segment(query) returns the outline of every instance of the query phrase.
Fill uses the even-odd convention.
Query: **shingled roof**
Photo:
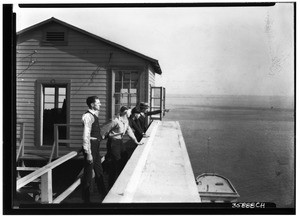
[[[156,73],[161,74],[163,74],[162,73],[158,60],[152,58],[142,54],[130,49],[116,43],[112,42],[108,40],[98,36],[79,28],[62,21],[53,17],[49,19],[48,19],[37,24],[24,29],[18,32],[17,33],[18,36],[23,34],[34,29],[51,22],[55,22],[62,25],[67,27],[71,29],[79,32],[89,36],[95,39],[106,43],[110,45],[130,53],[139,57],[149,62],[155,70]]]

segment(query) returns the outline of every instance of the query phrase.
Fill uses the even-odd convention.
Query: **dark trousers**
[[[110,146],[111,165],[112,163],[109,173],[109,181],[108,179],[109,184],[109,188],[111,188],[120,174],[127,162],[128,158],[125,146],[122,140],[123,139],[111,139],[110,142]]]
[[[95,140],[91,140],[91,151],[93,159],[93,163],[89,164],[87,161],[87,155],[88,154],[84,153],[84,174],[82,180],[82,199],[86,202],[90,202],[90,193],[91,189],[92,177],[93,169],[95,173],[95,180],[99,193],[102,197],[103,198],[106,196],[107,192],[104,182],[103,173],[103,169],[101,163],[101,157],[99,152],[100,150],[100,141]]]

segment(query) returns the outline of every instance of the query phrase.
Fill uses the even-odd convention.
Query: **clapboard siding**
[[[150,66],[149,69],[149,83],[151,86],[155,86],[155,74],[152,68]]]
[[[80,124],[82,113],[86,112],[87,107],[85,101],[87,96],[92,95],[98,95],[101,101],[107,101],[107,71],[98,65],[108,61],[108,55],[103,52],[108,50],[108,48],[101,49],[102,52],[89,52],[94,49],[97,50],[100,46],[95,45],[95,41],[84,43],[77,43],[83,37],[70,37],[68,46],[60,47],[40,46],[40,40],[42,37],[42,31],[35,31],[31,37],[35,38],[18,44],[17,63],[18,86],[17,91],[17,98],[24,99],[19,103],[17,103],[17,117],[24,122],[34,124],[35,115],[34,110],[35,105],[25,107],[26,101],[31,101],[35,99],[36,80],[58,79],[71,80],[70,91],[70,118],[69,122],[72,124]],[[34,145],[35,138],[33,133],[36,126],[29,128],[26,127],[26,145]],[[99,118],[106,121],[106,109],[102,109],[101,116],[105,118]],[[71,127],[69,136],[74,137],[79,132],[72,133],[73,129]],[[71,39],[74,39],[73,49],[68,49],[72,43]],[[26,80],[26,82],[19,82],[19,80]],[[68,36],[73,35],[69,31]],[[31,64],[32,60],[36,61]]]
[[[20,106],[25,106],[29,108],[29,109],[33,109],[34,103],[34,101],[33,100],[23,99],[18,99],[16,100],[17,106],[17,107],[21,109]],[[17,109],[17,113],[20,113],[21,111],[22,110],[18,111]]]
[[[33,78],[29,76],[35,76],[37,79],[39,75],[43,77],[48,78],[52,78],[54,74],[55,75],[59,76],[62,75],[66,77],[68,77],[77,76],[72,78],[76,81],[78,81],[75,79],[86,79],[91,78],[102,79],[106,79],[106,76],[101,74],[100,74],[94,70],[94,71],[87,71],[81,70],[83,71],[78,71],[78,73],[73,73],[76,71],[59,70],[54,70],[51,74],[51,70],[44,70],[42,69],[38,71],[33,71],[33,74],[29,69],[25,71],[27,72],[21,72],[17,74],[17,77],[19,80],[26,79],[24,78],[29,79],[24,81],[31,81],[29,80]],[[61,78],[59,79],[63,80],[65,79]],[[68,74],[68,76],[64,75],[67,74]],[[104,83],[102,80],[101,83]]]
[[[72,124],[81,125],[81,119],[82,115],[87,109],[86,100],[87,96],[96,95],[101,99],[101,110],[99,116],[99,120],[100,124],[107,122],[110,117],[111,95],[111,69],[137,69],[141,72],[140,95],[140,99],[144,101],[148,100],[147,94],[149,82],[153,83],[154,76],[150,75],[147,69],[148,63],[145,59],[129,50],[121,49],[113,44],[92,36],[83,32],[74,30],[74,28],[55,22],[49,22],[18,35],[17,40],[17,59],[16,63],[17,71],[17,105],[17,121],[26,123],[26,131],[25,146],[31,146],[38,145],[35,142],[38,135],[36,133],[39,127],[37,124],[40,120],[36,116],[39,102],[36,102],[37,98],[37,84],[42,84],[39,82],[59,82],[66,81],[69,85],[69,118],[68,123]],[[67,45],[63,46],[45,46],[42,42],[44,32],[51,28],[63,30],[67,33]],[[74,146],[80,146],[82,138],[82,127],[71,127],[69,132],[70,138],[79,140]]]
[[[142,102],[146,102],[146,89],[147,91],[146,86],[147,88],[146,83],[146,79],[147,77],[145,68],[144,68],[141,74],[139,79],[140,81],[139,85],[140,89],[139,93],[140,101]]]
[[[62,71],[67,72],[71,74],[71,73],[75,75],[80,74],[85,74],[90,71],[92,72],[94,71],[103,72],[107,70],[95,70],[98,68],[95,66],[85,66],[87,67],[80,66],[76,67],[72,65],[68,67],[66,66],[60,66],[52,65],[52,67],[50,68],[44,68],[46,67],[40,68],[42,67],[35,65],[33,65],[29,67],[33,74],[34,73],[41,73],[41,71],[51,71],[56,72],[56,71],[60,72]],[[18,72],[20,72],[23,70],[28,68],[28,65],[17,65],[18,69]]]
[[[23,79],[24,80],[20,79],[17,79],[16,86],[17,84],[17,88],[20,88],[25,87],[23,88],[28,87],[32,87],[32,81],[28,81]]]
[[[43,76],[44,79],[74,79],[74,81],[77,79],[79,80],[76,82],[82,82],[83,78],[84,79],[88,80],[87,79],[91,78],[92,74],[92,72],[90,75],[86,75],[82,74],[83,75],[78,75],[78,79],[77,77],[75,80],[73,76],[75,76],[76,75],[72,74],[68,76],[67,76],[63,74],[67,74],[63,72],[59,73],[56,73],[48,74],[44,71],[41,73],[29,73],[27,70],[27,73],[23,73],[17,78],[21,79],[32,78],[32,76],[37,76],[35,77]],[[101,82],[100,78],[105,78],[105,76],[98,76],[96,73],[93,77],[93,80],[99,80],[99,82]]]
[[[20,109],[20,110],[24,111],[24,115],[27,111],[28,114],[28,111],[34,112],[33,107],[31,106],[26,106],[26,104],[22,105],[18,104],[18,106]],[[23,115],[23,112],[22,113]]]
[[[70,59],[75,57],[70,53],[77,53],[83,58],[90,58],[92,54],[93,55],[97,57],[103,57],[102,61],[105,61],[109,59],[109,52],[114,52],[113,56],[118,51],[114,51],[109,49],[105,50],[106,49],[98,50],[90,50],[95,48],[93,47],[85,47],[84,50],[72,49],[68,49],[63,51],[55,50],[43,49],[39,49],[38,53],[33,53],[34,51],[32,48],[32,46],[28,46],[27,51],[22,53],[17,53],[19,58],[21,58],[25,61],[27,59],[33,58],[38,56],[41,59],[49,57],[52,58],[65,57],[63,58]],[[22,46],[22,48],[26,48],[26,46]],[[71,52],[69,53],[65,53],[67,52]]]
[[[117,51],[117,49],[111,49],[113,48],[105,49],[103,48],[99,50],[98,49],[94,49],[94,46],[92,46],[81,48],[65,47],[64,50],[53,49],[53,47],[49,46],[41,46],[35,42],[34,42],[29,45],[24,42],[21,46],[28,49],[20,51],[17,52],[18,56],[22,58],[27,58],[31,55],[35,56],[38,52],[40,56],[41,57],[46,57],[46,55],[52,56],[59,55],[65,56],[67,57],[72,55],[71,53],[77,53],[81,55],[87,55],[91,54],[95,55],[99,55],[99,54],[104,56],[109,57],[109,53],[103,53],[104,50],[108,51],[113,52]],[[35,55],[34,53],[34,47],[38,48],[38,51],[37,50]],[[17,49],[21,48],[17,45]],[[66,51],[69,52],[69,53],[66,53]]]
[[[23,116],[30,115],[34,115],[34,111],[31,106],[31,110],[28,106],[29,109],[23,109],[25,108],[20,106],[21,111],[22,109],[22,114],[19,114]]]
[[[148,73],[149,81],[148,81],[149,83],[148,88],[149,88],[148,92],[149,90],[148,94],[149,92],[148,98],[149,96],[149,101],[150,103],[151,88],[151,86],[155,86],[155,74],[152,68],[150,67],[149,66]]]
[[[24,90],[23,88],[23,91],[20,87],[20,89],[17,89],[18,94],[19,92],[23,95],[30,94],[34,94],[34,90]]]
[[[30,100],[30,102],[34,102],[33,101],[35,97],[33,93],[33,96],[32,94],[28,95],[29,94],[25,95],[27,94],[22,94],[22,91],[18,91],[17,94],[17,101],[20,100],[24,100],[25,101]]]
[[[43,53],[44,50],[58,50],[62,54],[67,53],[60,58],[66,59],[69,56],[78,56],[82,60],[87,59],[85,60],[94,61],[98,63],[98,64],[105,63],[109,60],[109,56],[110,52],[113,53],[111,60],[112,63],[115,62],[119,63],[120,61],[126,64],[130,64],[134,63],[135,65],[140,63],[142,65],[144,64],[141,58],[129,53],[122,50],[116,48],[108,44],[95,39],[83,34],[71,30],[65,29],[68,30],[67,38],[68,42],[68,46],[59,46],[55,47],[47,46],[41,46],[42,50],[40,50],[32,56],[40,58],[40,52],[42,52],[41,57],[46,56]],[[28,46],[28,49],[32,49],[32,53],[35,49],[39,49],[39,43],[42,38],[42,32],[35,31],[32,33],[31,40],[24,41],[24,46]],[[25,38],[31,38],[28,36],[24,36]],[[97,53],[93,53],[94,50]],[[23,41],[22,39],[19,40]]]
[[[34,87],[32,85],[28,86],[21,86],[19,83],[16,88],[17,91],[32,91],[30,92],[34,91]]]
[[[124,52],[120,53],[122,52],[113,51],[108,49],[109,50],[102,50],[102,52],[96,51],[98,52],[92,52],[86,51],[78,52],[78,53],[82,59],[81,61],[83,62],[85,58],[86,59],[87,59],[94,62],[104,62],[109,60],[109,52],[112,52],[112,58],[118,57],[121,58],[125,58],[125,59],[135,63],[138,58],[128,58],[127,54]],[[50,52],[47,50],[43,50],[41,51],[39,50],[39,53],[32,54],[33,50],[32,51],[28,51],[28,53],[21,53],[23,54],[18,53],[18,57],[23,59],[21,60],[25,61],[29,59],[37,57],[41,60],[48,59],[47,55],[48,56],[53,59],[59,61],[58,58],[62,58],[61,57],[70,61],[72,61],[72,57],[73,58],[72,54],[66,54],[66,52],[72,52],[76,53],[76,50],[69,50],[71,51],[66,50],[63,52],[57,52],[59,53],[54,52]],[[85,47],[85,50],[91,49],[95,49],[95,47]],[[27,49],[32,49],[29,45]]]
[[[95,58],[91,58],[90,62],[88,61],[75,61],[67,58],[59,57],[51,58],[51,60],[47,61],[47,58],[42,58],[37,57],[27,60],[23,60],[18,62],[17,65],[18,66],[22,67],[23,66],[27,67],[28,65],[34,69],[39,69],[38,67],[42,66],[47,67],[52,67],[54,63],[55,65],[53,66],[64,67],[72,67],[72,65],[75,70],[80,70],[76,67],[84,67],[82,68],[88,67],[88,69],[93,70],[97,69],[101,71],[102,70],[97,67],[106,67],[108,63],[104,62],[99,62],[99,59]],[[127,61],[123,61],[124,63],[128,63]],[[33,61],[35,62],[30,62]]]

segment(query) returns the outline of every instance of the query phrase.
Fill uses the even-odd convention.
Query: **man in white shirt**
[[[118,116],[107,124],[102,127],[102,132],[101,132],[103,136],[108,135],[110,142],[110,155],[112,160],[112,164],[111,171],[109,171],[109,186],[112,187],[112,186],[124,167],[127,161],[127,156],[126,149],[123,142],[123,137],[126,133],[137,145],[141,145],[143,143],[138,142],[129,124],[128,117],[128,108],[124,106],[120,107],[120,112]]]
[[[99,193],[103,200],[107,193],[107,191],[104,183],[103,174],[103,169],[101,164],[100,147],[101,136],[100,132],[100,128],[98,118],[98,112],[99,114],[101,104],[99,98],[96,96],[92,96],[87,98],[86,102],[89,108],[87,112],[82,116],[82,122],[84,126],[83,135],[83,143],[82,147],[84,156],[84,173],[82,181],[82,198],[85,203],[90,203],[90,190],[92,179],[93,169],[95,173],[95,179]]]

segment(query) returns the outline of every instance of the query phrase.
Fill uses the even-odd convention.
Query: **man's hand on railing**
[[[143,138],[148,138],[150,136],[144,133],[143,134]]]
[[[88,154],[87,157],[87,162],[90,164],[94,163],[93,162],[93,158],[91,154]]]
[[[139,142],[135,144],[139,145],[143,145],[145,143],[141,142]]]

